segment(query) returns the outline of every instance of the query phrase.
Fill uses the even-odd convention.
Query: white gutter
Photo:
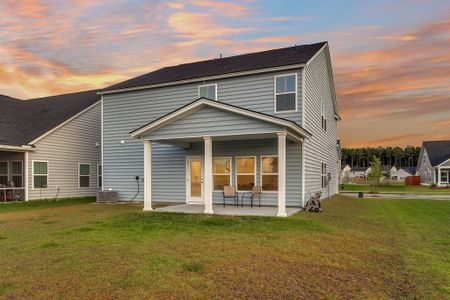
[[[32,151],[35,149],[32,146],[26,145],[19,146],[3,145],[0,144],[0,150],[3,151],[23,151],[21,152],[28,151]]]

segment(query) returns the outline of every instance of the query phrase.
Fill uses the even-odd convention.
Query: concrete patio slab
[[[254,207],[252,208],[247,206],[241,207],[231,206],[213,205],[214,214],[217,215],[244,216],[271,216],[276,217],[277,213],[277,207]],[[204,205],[184,204],[178,204],[154,209],[154,211],[159,212],[189,213],[192,214],[203,214],[204,210]],[[288,217],[300,211],[300,208],[296,208],[289,207],[285,209]]]

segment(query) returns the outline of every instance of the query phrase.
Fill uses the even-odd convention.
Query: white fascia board
[[[19,151],[23,152],[28,151],[34,151],[34,148],[28,145],[17,146],[5,145],[1,145],[0,143],[0,150],[5,151]]]

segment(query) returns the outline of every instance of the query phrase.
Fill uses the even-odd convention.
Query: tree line
[[[397,147],[381,147],[375,148],[371,147],[359,148],[343,148],[341,151],[341,160],[342,166],[349,165],[352,167],[356,166],[365,167],[370,167],[370,162],[374,156],[380,159],[382,165],[396,166],[397,168],[402,167],[412,167],[417,165],[421,149],[420,147],[406,146],[405,148]]]

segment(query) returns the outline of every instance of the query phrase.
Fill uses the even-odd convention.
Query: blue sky
[[[54,1],[48,0],[27,0],[19,1],[5,0],[0,2],[0,93],[23,99],[103,87],[164,66],[218,57],[221,52],[225,56],[326,40],[330,43],[339,108],[343,119],[340,125],[340,136],[345,146],[418,145],[422,140],[450,138],[448,130],[450,110],[450,53],[450,2],[425,0],[407,1],[271,1],[248,0],[240,1],[186,0],[161,1],[81,0]]]

